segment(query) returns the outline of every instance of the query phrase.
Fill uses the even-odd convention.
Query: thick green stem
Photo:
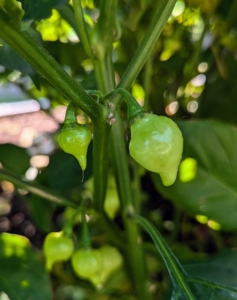
[[[106,109],[101,105],[93,100],[64,70],[34,38],[24,31],[20,31],[16,28],[9,22],[4,20],[0,14],[0,37],[4,40],[15,50],[39,72],[43,76],[70,101],[77,105],[94,120],[104,119],[107,113]]]
[[[83,14],[82,6],[81,5],[81,0],[73,0],[73,5],[77,23],[78,27],[78,29],[79,37],[87,54],[90,58],[93,58],[93,54],[90,43],[89,37],[84,19]]]
[[[103,61],[98,60],[94,60],[94,68],[97,85],[97,88],[104,94],[105,94],[112,91],[114,88],[115,84],[115,80],[114,73],[112,67],[111,55],[107,55]],[[108,89],[109,87],[109,91]]]
[[[130,179],[124,135],[124,128],[118,111],[115,116],[116,120],[112,127],[111,146],[112,144],[112,154],[115,171],[117,178],[119,193],[121,201],[122,212],[125,231],[128,243],[127,248],[127,260],[129,264],[134,285],[134,286],[138,299],[142,300],[146,299],[149,300],[150,296],[147,290],[146,283],[145,261],[141,242],[140,233],[138,227],[135,223],[128,218],[128,211],[133,209]],[[112,68],[111,51],[111,45],[108,45],[108,39],[102,53],[106,53],[105,57],[102,56],[103,59],[98,59],[94,61],[95,73],[98,87],[104,95],[105,94],[113,90],[115,86],[115,82],[114,73]],[[111,12],[106,10],[109,6],[109,1],[111,5],[111,0],[109,0],[104,4],[103,14],[109,16]],[[106,22],[106,26],[103,31],[111,30],[114,20],[110,17],[110,21]],[[96,180],[100,180],[95,177],[95,195],[97,195]],[[103,18],[100,19],[103,23]],[[106,154],[108,159],[107,152]]]
[[[129,173],[127,157],[124,134],[124,127],[119,113],[117,112],[115,116],[116,120],[112,127],[111,144],[112,155],[118,187],[121,204],[122,213],[126,236],[128,241],[127,248],[127,260],[130,267],[134,286],[138,299],[142,300],[146,299],[149,300],[151,297],[147,289],[147,280],[144,256],[140,234],[137,224],[128,217],[128,211],[134,210],[133,204],[133,200],[131,192],[131,182]],[[96,75],[104,73],[107,76],[100,76],[96,78],[97,80],[98,87],[104,94],[109,92],[114,89],[114,74],[107,72],[113,68],[106,68],[104,61],[96,61],[95,66],[95,73]],[[112,79],[107,80],[109,76]]]
[[[107,56],[111,57],[110,56],[112,46],[113,38],[113,32],[116,26],[116,15],[117,5],[118,0],[102,0],[101,3],[100,12],[100,16],[98,22],[98,28],[100,40],[99,42],[102,44],[104,54],[104,58]]]
[[[128,244],[127,246],[128,258],[130,261],[130,266],[134,285],[138,299],[150,299],[151,297],[148,292],[147,287],[147,278],[144,254],[143,249],[142,241],[139,229],[137,225],[128,217],[128,212],[134,211],[133,197],[131,191],[131,181],[129,172],[127,155],[124,137],[124,129],[122,121],[118,112],[115,116],[116,120],[112,127],[112,154],[114,167],[118,185],[119,195],[120,195],[123,218]]]
[[[75,208],[79,205],[78,204],[63,197],[59,195],[47,188],[33,182],[25,182],[9,172],[5,170],[1,169],[0,172],[0,180],[5,180],[10,182],[17,187],[32,193],[51,202],[57,203],[57,204],[65,206],[69,206]]]

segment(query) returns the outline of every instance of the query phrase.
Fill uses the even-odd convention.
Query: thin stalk
[[[63,228],[62,230],[65,235],[69,237],[71,237],[72,233],[73,233],[73,229],[76,218],[77,217],[79,213],[84,213],[85,211],[85,209],[84,204],[80,204],[82,205],[78,206],[71,218],[64,223]]]
[[[108,166],[108,153],[109,135],[111,127],[106,123],[100,124],[102,123],[94,123],[93,144],[93,150],[94,184],[94,206],[99,212],[103,212],[103,207],[107,184]]]
[[[144,108],[144,111],[150,111],[150,105],[148,100],[149,98],[151,88],[151,84],[152,66],[152,61],[153,57],[152,53],[151,53],[146,62],[144,66],[143,81],[143,85],[145,92],[145,96],[143,108]]]
[[[139,168],[140,168],[138,164],[134,161],[133,164],[133,182],[132,187],[133,185],[133,191],[134,199],[136,199],[135,204],[134,202],[135,209],[138,214],[140,213],[141,205],[142,196],[141,181],[141,177],[139,173]]]
[[[65,198],[60,195],[58,195],[53,191],[34,182],[27,182],[20,179],[6,170],[0,169],[0,180],[5,180],[10,182],[17,187],[32,193],[51,202],[56,203],[59,205],[68,206],[75,208],[77,208],[78,204]]]
[[[84,249],[86,249],[90,248],[91,244],[89,229],[87,221],[85,215],[85,213],[83,213],[82,216],[82,227],[81,240],[81,244]]]
[[[109,138],[111,127],[106,123],[97,122],[99,123],[94,123],[93,146],[93,155],[94,193],[94,207],[98,212],[99,222],[104,230],[108,235],[110,240],[117,246],[122,250],[124,246],[120,239],[121,235],[120,231],[118,229],[113,222],[111,222],[107,216],[104,211],[104,200],[106,192],[107,185],[108,167],[108,152]]]
[[[142,41],[128,66],[116,88],[120,88],[129,89],[133,82],[137,77],[145,63],[157,41],[171,13],[176,2],[176,0],[163,0],[156,13]],[[116,96],[113,100],[113,103],[116,105],[120,104],[121,96]]]
[[[0,14],[0,37],[4,40],[26,60],[60,92],[69,100],[80,107],[84,112],[90,116],[92,120],[104,119],[107,113],[106,109],[101,105],[93,100],[67,73],[56,61],[34,38],[24,31],[20,31],[9,22],[3,19]]]
[[[79,38],[82,43],[85,50],[87,54],[90,58],[92,58],[94,57],[90,43],[89,37],[84,19],[83,14],[83,12],[81,4],[81,0],[73,0],[73,5],[76,18],[79,35]]]

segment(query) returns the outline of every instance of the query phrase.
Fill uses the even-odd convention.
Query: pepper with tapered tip
[[[182,156],[183,146],[183,139],[182,134],[176,123],[169,118],[150,114],[146,114],[137,118],[131,126],[131,139],[129,147],[130,155],[141,165],[148,170],[159,174],[164,185],[167,186],[172,185],[176,179],[179,164]]]
[[[87,161],[86,157],[89,144],[92,138],[92,135],[89,129],[77,123],[76,117],[73,104],[71,102],[67,109],[64,125],[58,137],[58,142],[63,151],[67,153],[71,154],[76,157],[83,171],[86,169]]]

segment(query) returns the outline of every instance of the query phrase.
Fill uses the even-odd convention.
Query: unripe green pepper
[[[70,237],[65,236],[62,231],[60,232],[52,232],[47,235],[45,239],[43,244],[43,248],[44,254],[46,258],[46,269],[51,272],[52,267],[55,262],[68,260],[72,255],[74,250],[74,246],[73,241]]]
[[[119,251],[114,247],[109,245],[103,245],[99,250],[101,254],[102,258],[102,267],[100,273],[101,278],[101,282],[105,283],[110,276],[113,273],[121,267],[123,263],[123,258]]]
[[[104,209],[109,218],[113,220],[115,217],[118,210],[120,206],[119,197],[116,189],[111,187],[109,187],[106,192],[106,195],[104,203]]]
[[[81,248],[74,253],[72,257],[72,266],[76,274],[80,277],[84,279],[89,279],[98,272],[99,272],[102,266],[102,258],[100,253],[98,250],[90,248],[86,249],[85,248]]]
[[[166,117],[153,115],[154,114],[146,114],[141,117],[138,117],[131,126],[131,139],[129,147],[130,155],[141,165],[148,170],[159,174],[164,185],[167,186],[172,185],[176,179],[179,164],[182,156],[183,146],[183,139],[181,131],[176,124],[170,119]]]
[[[89,144],[92,138],[92,134],[91,134],[90,130],[83,126],[78,124],[76,118],[74,110],[73,104],[70,103],[67,110],[63,128],[62,128],[61,132],[58,137],[58,142],[63,151],[67,153],[71,154],[76,157],[83,171],[85,170],[87,163],[86,157]]]

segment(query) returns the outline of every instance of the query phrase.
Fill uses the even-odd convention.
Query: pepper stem
[[[83,213],[82,216],[82,246],[85,250],[86,249],[90,248],[91,244],[90,240],[90,236],[87,222],[85,215],[85,213]]]
[[[75,112],[75,107],[73,103],[71,102],[70,102],[67,108],[65,117],[64,124],[78,123],[77,122],[77,120]]]
[[[143,117],[145,113],[143,109],[132,95],[126,90],[122,88],[117,88],[119,89],[116,89],[112,92],[106,95],[105,95],[103,99],[107,99],[111,96],[117,93],[122,95],[127,105],[128,110],[127,111],[128,117],[131,123],[132,123],[138,118]]]
[[[68,237],[71,237],[73,232],[74,223],[76,218],[80,212],[84,212],[84,208],[85,209],[83,204],[79,206],[75,211],[72,217],[68,220],[66,222],[64,225],[62,230],[64,235]]]

